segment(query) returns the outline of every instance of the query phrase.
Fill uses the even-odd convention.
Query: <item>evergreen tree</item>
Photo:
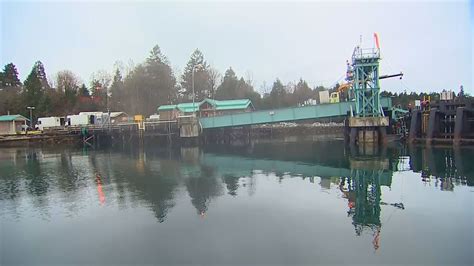
[[[43,63],[41,61],[37,61],[34,65],[34,70],[35,68],[36,75],[39,80],[41,84],[41,88],[44,89],[50,88],[46,75]]]
[[[149,56],[146,61],[146,65],[145,66],[150,85],[150,94],[153,98],[149,100],[153,100],[150,104],[148,111],[156,110],[156,104],[166,104],[175,101],[177,96],[176,83],[176,79],[167,58],[161,51],[157,44],[151,51]]]
[[[146,59],[146,63],[149,65],[158,64],[162,64],[169,65],[169,62],[166,56],[162,53],[160,48],[159,45],[155,45],[150,52],[150,54],[148,58]]]
[[[14,64],[10,62],[10,64],[5,65],[3,71],[0,71],[0,114],[9,113],[24,113],[23,107],[22,98],[20,94],[21,90],[21,83],[18,77],[18,73]]]
[[[5,76],[4,72],[1,72],[0,70],[0,88],[6,87],[5,86]]]
[[[90,93],[88,89],[85,84],[81,84],[83,85],[79,88],[78,95],[80,97],[90,97]]]
[[[53,110],[54,108],[51,97],[51,91],[47,91],[47,93],[44,93],[42,97],[39,99],[37,107],[35,110],[37,115],[36,117],[47,116],[53,115],[55,110]],[[60,111],[60,113],[64,113],[64,109]]]
[[[144,106],[143,101],[147,101],[147,96],[145,92],[148,88],[148,85],[146,69],[143,65],[140,64],[135,67],[124,80],[124,84],[126,93],[126,102],[124,111],[133,114],[143,114]],[[158,105],[156,103],[156,108]]]
[[[460,90],[458,94],[458,97],[463,98],[465,96],[463,84],[462,86],[461,84],[460,89]]]
[[[112,92],[115,91],[123,89],[123,80],[122,75],[119,69],[116,69],[116,71],[112,81],[111,90]]]
[[[94,102],[92,98],[89,90],[86,86],[85,84],[82,84],[78,91],[77,103],[75,108],[75,112],[88,111],[94,111],[99,110],[98,105]]]
[[[215,98],[220,100],[233,99],[237,99],[238,97],[238,93],[239,81],[232,68],[230,66],[230,68],[226,70],[222,83],[217,87]]]
[[[105,111],[106,107],[107,87],[103,86],[102,82],[95,78],[93,78],[91,82],[91,91],[92,91],[91,95],[91,99],[95,107],[94,109],[97,110]]]
[[[0,114],[5,114],[9,112],[12,114],[24,113],[22,112],[26,111],[22,109],[23,106],[21,94],[20,93],[21,91],[19,87],[6,87],[2,89],[0,89]]]
[[[127,111],[147,115],[155,113],[157,106],[170,103],[176,101],[177,96],[176,79],[167,58],[161,51],[157,44],[151,51],[149,56],[146,60],[145,63],[134,68],[124,80],[124,93],[118,97],[122,107]]]
[[[200,50],[196,49],[192,54],[184,70],[182,77],[181,86],[183,90],[182,93],[188,100],[192,99],[193,85],[192,87],[193,81],[192,74],[194,68],[194,83],[195,101],[199,101],[209,96],[212,90],[211,86],[209,70],[209,66],[205,60],[203,55]]]
[[[18,87],[22,85],[18,77],[18,72],[15,65],[12,63],[8,63],[10,64],[5,65],[1,77],[1,86],[4,87]]]
[[[260,94],[254,91],[252,85],[245,81],[242,77],[239,80],[232,68],[231,67],[226,70],[222,83],[218,87],[216,91],[216,99],[224,100],[233,99],[250,99],[254,105],[254,106],[258,106],[261,98]]]
[[[22,94],[22,105],[21,109],[23,114],[27,115],[26,107],[31,106],[35,107],[35,112],[36,116],[45,116],[52,115],[55,111],[53,102],[51,98],[51,91],[46,90],[50,88],[46,78],[46,73],[45,73],[43,64],[38,60],[34,65],[30,73],[24,83]]]
[[[272,89],[270,93],[270,98],[272,105],[272,107],[277,108],[284,107],[285,105],[286,92],[285,87],[279,79],[275,79],[277,80],[273,83]]]
[[[44,90],[40,76],[38,72],[38,67],[36,62],[30,73],[24,82],[23,99],[24,97],[24,107],[33,106],[39,109],[38,106],[44,94]],[[44,72],[44,67],[43,70]]]
[[[253,102],[252,103],[255,108],[259,108],[260,106],[261,95],[258,92],[254,91],[254,89],[252,85],[241,77],[239,81],[238,90],[240,92],[238,98],[243,99],[249,99]]]
[[[113,110],[123,110],[123,106],[121,105],[125,104],[125,102],[126,96],[124,90],[124,84],[122,76],[120,71],[117,67],[115,74],[113,78],[112,84],[110,89],[111,93],[111,106]]]
[[[293,93],[293,98],[292,100],[293,104],[297,104],[301,105],[302,104],[309,99],[311,99],[313,95],[313,91],[311,89],[308,85],[307,82],[300,78],[299,82],[297,84]]]

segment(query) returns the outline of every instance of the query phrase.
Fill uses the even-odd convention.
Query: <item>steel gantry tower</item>
[[[352,86],[351,88],[355,103],[355,109],[349,118],[350,136],[351,143],[371,142],[373,143],[385,141],[386,128],[389,124],[388,117],[385,117],[382,107],[380,94],[379,73],[380,49],[378,46],[378,39],[376,48],[363,49],[358,46],[353,51],[350,77]]]
[[[382,111],[380,101],[379,71],[380,49],[376,48],[370,49],[362,49],[359,47],[355,47],[352,57],[353,79],[353,90],[355,101],[355,117],[378,117],[382,116]]]

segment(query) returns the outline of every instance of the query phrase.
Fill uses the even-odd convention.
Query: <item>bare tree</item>
[[[222,77],[218,70],[212,67],[209,70],[209,75],[210,91],[211,89],[209,97],[214,98],[216,89],[220,85]]]
[[[52,88],[56,88],[56,84],[57,86],[56,82],[55,77],[51,75],[48,75],[48,83],[51,89]]]
[[[63,92],[69,91],[76,92],[78,90],[80,82],[79,78],[71,71],[67,70],[62,70],[57,73],[54,80],[54,84],[57,90]]]
[[[119,70],[121,74],[122,73],[126,73],[125,72],[126,67],[122,60],[117,60],[116,62],[115,60],[113,67],[114,71]]]
[[[295,90],[296,84],[292,81],[290,81],[290,83],[289,81],[285,87],[286,94],[287,93],[293,93]]]
[[[124,68],[123,72],[122,72],[124,76],[125,77],[129,75],[135,68],[136,65],[135,64],[133,60],[131,59],[130,58]]]
[[[99,82],[100,85],[102,89],[108,89],[111,83],[112,79],[111,75],[106,71],[104,70],[100,70],[96,72],[95,72],[91,75],[92,79],[92,82],[96,81]]]
[[[247,70],[245,76],[245,80],[247,84],[253,87],[254,87],[254,78],[253,73],[249,70]]]
[[[262,95],[265,95],[269,93],[269,90],[267,86],[266,81],[263,81],[261,86],[260,88],[260,92],[264,94]]]

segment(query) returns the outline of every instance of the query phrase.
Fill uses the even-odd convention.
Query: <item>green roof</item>
[[[228,110],[245,109],[252,105],[251,101],[248,99],[224,100],[205,99],[205,100],[199,102],[195,102],[193,107],[193,103],[182,103],[175,105],[163,105],[158,108],[158,111],[163,111],[172,110],[178,108],[181,112],[185,113],[189,113],[198,111],[200,106],[205,102],[206,102],[213,106],[217,110]]]
[[[205,99],[204,101],[214,106],[216,110],[228,110],[243,109],[247,109],[252,104],[250,100],[249,99],[245,99],[225,100],[221,100]]]
[[[202,103],[207,102],[211,105],[214,106],[216,105],[217,100],[211,99],[206,98],[206,99],[203,100]]]
[[[198,111],[199,107],[203,102],[197,102],[193,103],[181,103],[177,105],[177,108],[181,111],[185,113],[195,112]]]
[[[175,109],[178,106],[174,105],[162,105],[158,107],[158,111],[166,111]]]
[[[1,115],[0,117],[0,121],[25,121],[25,120],[29,121],[30,120],[24,117],[25,116],[20,115],[16,114],[18,115]]]

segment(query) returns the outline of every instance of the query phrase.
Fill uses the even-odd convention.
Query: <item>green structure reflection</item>
[[[23,201],[32,202],[33,207],[47,219],[52,208],[59,201],[62,206],[68,206],[67,213],[78,214],[90,198],[99,206],[117,203],[120,208],[132,207],[137,204],[148,207],[154,214],[158,222],[164,222],[175,203],[178,191],[185,191],[198,216],[209,212],[210,203],[227,194],[232,198],[246,192],[251,196],[255,191],[259,173],[277,176],[279,181],[289,178],[309,179],[308,185],[312,185],[317,179],[322,189],[338,189],[347,201],[347,212],[358,236],[366,229],[379,236],[382,227],[381,214],[383,207],[404,209],[403,202],[383,202],[382,187],[391,187],[393,171],[410,170],[422,173],[422,182],[432,182],[443,191],[453,190],[458,186],[473,186],[473,164],[465,162],[474,156],[473,149],[440,149],[411,147],[407,150],[395,148],[365,156],[348,151],[341,142],[311,143],[263,143],[245,147],[213,146],[173,149],[151,146],[105,150],[92,150],[4,149],[0,155],[0,200],[6,212],[15,213]],[[402,160],[409,162],[404,170],[399,165]]]
[[[348,201],[348,215],[352,218],[355,229],[357,235],[360,235],[365,226],[373,229],[381,227],[380,218],[380,212],[381,192],[378,171],[360,170],[354,170],[351,177],[346,178],[342,178],[340,185],[341,192],[343,192],[344,196]]]
[[[388,158],[372,156],[365,156],[364,158],[350,159],[351,171],[350,176],[346,177],[341,177],[339,185],[339,189],[343,194],[343,198],[347,199],[348,203],[348,207],[347,214],[352,220],[356,235],[360,236],[365,231],[369,231],[373,236],[372,244],[376,251],[380,246],[380,240],[382,228],[381,215],[381,205],[390,206],[401,210],[405,209],[403,202],[389,203],[382,201],[382,186],[391,187],[393,171],[389,168],[390,164]]]

